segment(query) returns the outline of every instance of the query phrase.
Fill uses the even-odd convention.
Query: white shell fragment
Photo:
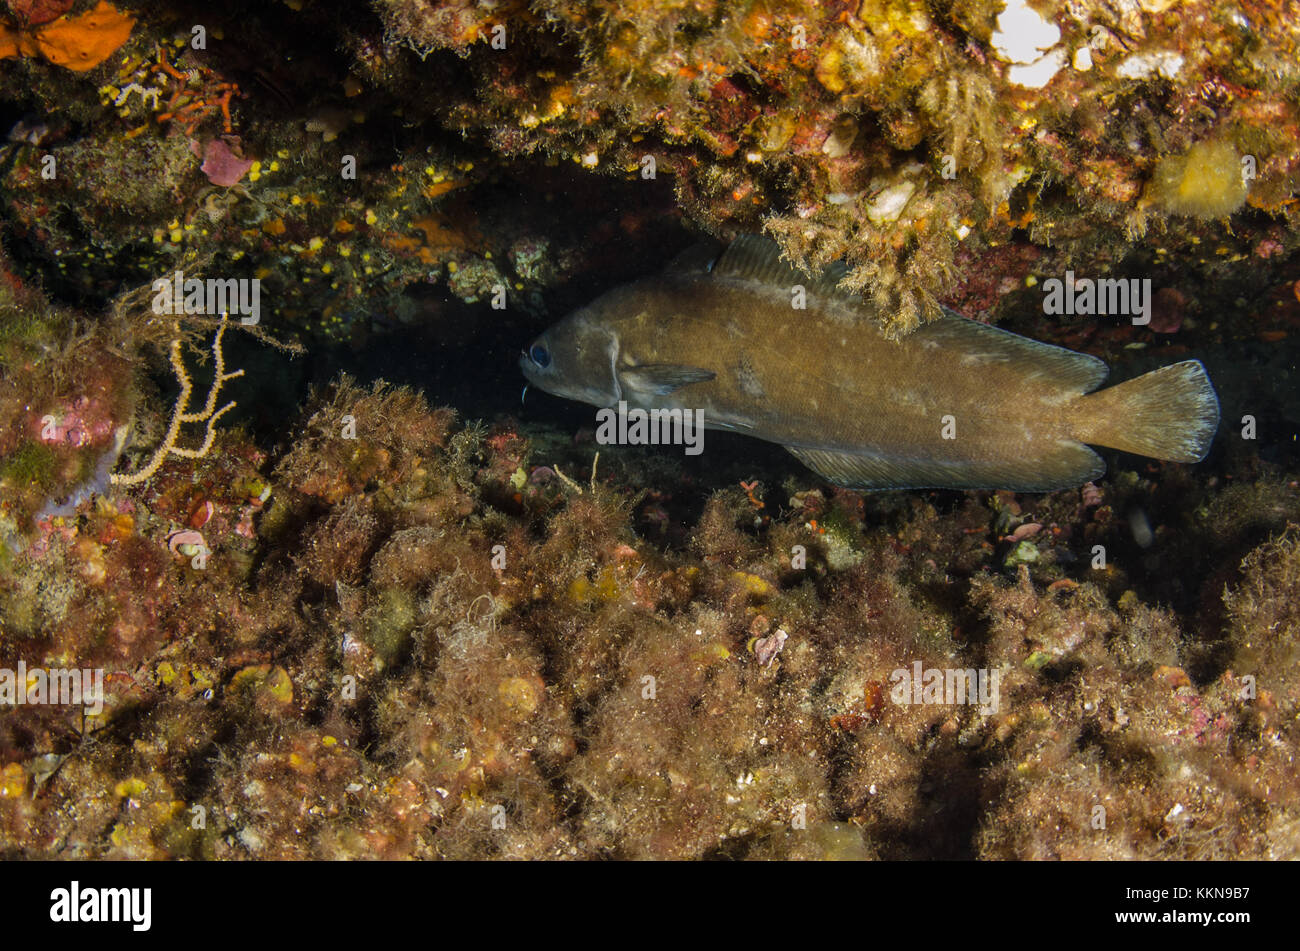
[[[1034,62],[1060,41],[1060,28],[1046,20],[1022,0],[1007,0],[1003,12],[998,16],[997,28],[992,37],[992,44],[1002,59],[1007,62],[1026,64]]]
[[[883,190],[866,209],[866,215],[873,224],[878,225],[897,220],[915,190],[915,185],[909,181],[902,181]]]
[[[1135,53],[1124,60],[1117,69],[1117,76],[1126,79],[1145,79],[1155,74],[1167,79],[1173,79],[1179,74],[1185,61],[1182,55],[1172,51],[1156,51],[1144,53]]]
[[[1042,88],[1064,67],[1067,57],[1064,51],[1056,47],[1062,35],[1059,27],[1044,18],[1023,0],[1006,0],[1003,12],[999,14],[996,29],[991,38],[992,45],[1000,58],[1011,64],[1007,77],[1010,82],[1026,88]]]
[[[1010,82],[1026,88],[1038,89],[1043,87],[1064,67],[1066,58],[1064,51],[1057,49],[1046,54],[1031,64],[1014,64],[1009,67],[1007,77]]]

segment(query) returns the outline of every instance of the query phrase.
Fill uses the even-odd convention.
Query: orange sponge
[[[65,16],[37,28],[26,30],[0,24],[0,59],[16,56],[41,56],[50,62],[75,71],[86,71],[102,63],[127,41],[136,21],[133,17],[118,10],[104,0],[92,10],[78,16]]]

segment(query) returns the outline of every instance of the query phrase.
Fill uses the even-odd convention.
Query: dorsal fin
[[[860,304],[862,299],[837,289],[837,285],[847,272],[847,267],[839,261],[825,269],[821,275],[808,275],[784,259],[779,245],[772,239],[762,235],[743,235],[734,240],[714,266],[712,272],[715,277],[747,280],[782,288],[788,288],[794,285],[803,285],[809,292],[826,297],[839,297]]]
[[[1108,376],[1108,365],[1099,358],[1035,340],[965,317],[945,307],[940,319],[922,325],[908,337],[919,343],[928,341],[974,359],[981,358],[1017,362],[1025,368],[1027,381],[1035,377],[1050,381],[1064,395],[1076,395],[1090,392],[1098,387]]]
[[[710,273],[725,247],[722,243],[711,238],[702,240],[686,248],[669,261],[665,268],[665,272],[686,274],[691,273]]]

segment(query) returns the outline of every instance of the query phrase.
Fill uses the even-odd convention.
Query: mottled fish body
[[[716,259],[690,254],[662,275],[615,289],[551,327],[520,359],[528,380],[549,392],[602,407],[703,410],[706,427],[738,432],[786,446],[799,459],[833,483],[863,489],[940,487],[1044,491],[1078,486],[1105,473],[1105,465],[1089,443],[1174,461],[1195,462],[1204,457],[1218,425],[1218,401],[1202,366],[1196,360],[1175,364],[1096,393],[1108,370],[1101,360],[974,322],[951,312],[896,342],[881,336],[865,302],[835,290],[836,272],[811,280],[783,262],[773,241],[745,236]],[[805,309],[794,307],[802,286]]]

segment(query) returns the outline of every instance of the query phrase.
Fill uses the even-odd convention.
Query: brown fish
[[[703,410],[705,427],[739,432],[782,445],[832,483],[858,489],[938,488],[1048,491],[1079,486],[1105,473],[1104,461],[1084,444],[1095,444],[1170,461],[1201,461],[1218,427],[1219,407],[1216,395],[1199,361],[1180,362],[1094,393],[1108,373],[1103,361],[969,320],[951,311],[897,342],[883,338],[870,318],[870,304],[836,290],[840,271],[809,279],[782,260],[774,241],[746,235],[716,258],[690,251],[660,276],[616,288],[541,334],[519,361],[526,378],[549,393],[603,407]],[[807,307],[796,310],[800,287]]]

